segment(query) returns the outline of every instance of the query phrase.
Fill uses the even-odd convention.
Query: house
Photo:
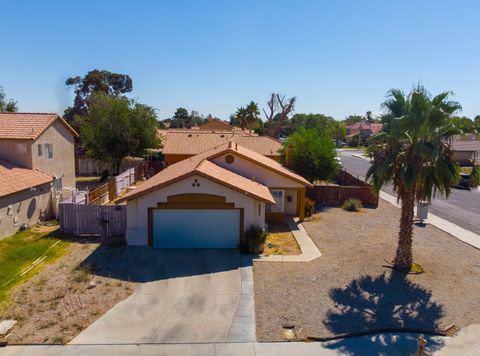
[[[480,156],[480,141],[475,139],[473,136],[471,139],[454,139],[451,144],[451,146],[454,151],[457,162],[462,166],[472,166],[474,162],[479,160]]]
[[[243,241],[244,231],[253,225],[265,228],[265,221],[282,219],[287,215],[297,216],[303,221],[306,187],[312,186],[307,180],[287,169],[275,160],[232,141],[187,158],[169,166],[118,200],[127,204],[127,221],[126,240],[129,245],[147,245],[160,248],[236,248]]]
[[[359,135],[361,142],[365,142],[369,137],[382,131],[383,129],[383,124],[379,123],[358,122],[354,124],[346,126],[346,141],[349,143],[354,136]]]
[[[279,160],[280,156],[281,142],[268,136],[259,136],[255,134],[248,133],[242,130],[223,131],[191,129],[181,129],[177,130],[173,129],[163,133],[163,153],[167,164],[172,164],[219,146],[230,142],[234,142],[248,149],[272,159]]]
[[[201,130],[208,130],[227,131],[231,131],[235,129],[236,127],[231,125],[228,123],[219,119],[210,117],[207,120],[207,122],[199,126],[200,131]]]
[[[53,113],[0,113],[0,157],[20,167],[41,171],[55,177],[57,186],[75,187],[75,173],[74,140],[78,135],[70,125],[58,115]]]
[[[53,182],[53,176],[35,169],[31,169],[20,167],[4,159],[0,159],[0,239],[15,234],[22,225],[31,225],[37,223],[39,219],[50,216],[51,210],[51,189]]]

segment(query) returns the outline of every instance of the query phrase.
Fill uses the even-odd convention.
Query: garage
[[[152,225],[153,247],[158,248],[234,248],[238,247],[240,235],[240,213],[239,209],[153,209],[152,214]]]

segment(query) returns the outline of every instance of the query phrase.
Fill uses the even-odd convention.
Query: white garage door
[[[239,228],[240,218],[238,210],[183,209],[154,209],[153,214],[153,247],[160,248],[234,248],[238,247],[239,239]]]

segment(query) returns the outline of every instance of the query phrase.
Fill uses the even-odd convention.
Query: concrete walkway
[[[345,355],[416,355],[418,334],[405,334],[380,334],[342,339],[326,342],[311,342],[307,343],[297,342],[262,343],[253,342],[243,343],[214,343],[170,344],[78,345],[56,346],[9,346],[5,348],[0,348],[0,356],[39,356],[62,355],[150,355],[235,356],[278,356],[297,355],[308,356],[312,355],[322,356]],[[472,325],[463,329],[454,337],[426,337],[427,341],[426,351],[430,354],[441,356],[474,355],[480,355],[480,325]]]
[[[71,344],[174,343],[256,342],[255,325],[252,261],[237,250],[158,250],[152,251],[147,273],[152,273],[151,281],[140,284],[132,295],[112,308],[76,337]],[[141,267],[136,264],[132,269]]]
[[[450,234],[456,238],[480,250],[480,235],[476,234],[457,225],[435,215],[429,212],[428,217],[425,222],[434,226]],[[401,208],[401,205],[397,203],[397,198],[394,196],[384,192],[380,191],[379,197],[395,206]],[[416,213],[416,207],[415,209],[415,215]]]
[[[287,222],[302,252],[300,255],[262,255],[254,257],[254,261],[259,262],[306,262],[311,261],[321,256],[321,254],[317,247],[308,234],[300,222],[298,218],[288,218]]]

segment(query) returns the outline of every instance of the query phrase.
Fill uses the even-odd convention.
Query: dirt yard
[[[94,272],[116,263],[115,256],[117,248],[113,248],[101,246],[97,243],[81,243],[73,241],[69,246],[66,254],[51,264],[47,266],[33,278],[15,288],[11,296],[9,306],[3,314],[3,318],[10,318],[18,321],[11,333],[5,339],[10,343],[65,343],[69,341],[116,304],[130,295],[134,288],[134,283],[123,280],[108,278]],[[104,265],[97,265],[93,266],[84,262],[93,252],[97,253],[102,250]]]
[[[260,341],[286,340],[284,326],[293,327],[299,339],[309,336],[327,337],[349,333],[387,328],[411,328],[427,330],[440,330],[451,324],[461,327],[480,322],[480,251],[431,226],[414,228],[414,259],[424,267],[426,273],[418,275],[402,275],[382,266],[393,259],[395,253],[398,221],[401,210],[381,200],[378,209],[363,209],[359,212],[347,212],[339,208],[325,209],[303,224],[323,255],[312,262],[294,262],[286,263],[264,262],[254,264],[254,278],[257,337]]]
[[[268,230],[268,235],[265,244],[264,255],[299,255],[301,252],[300,248],[294,236],[286,222],[282,222],[280,223],[269,223]],[[271,243],[271,248],[267,246]]]

